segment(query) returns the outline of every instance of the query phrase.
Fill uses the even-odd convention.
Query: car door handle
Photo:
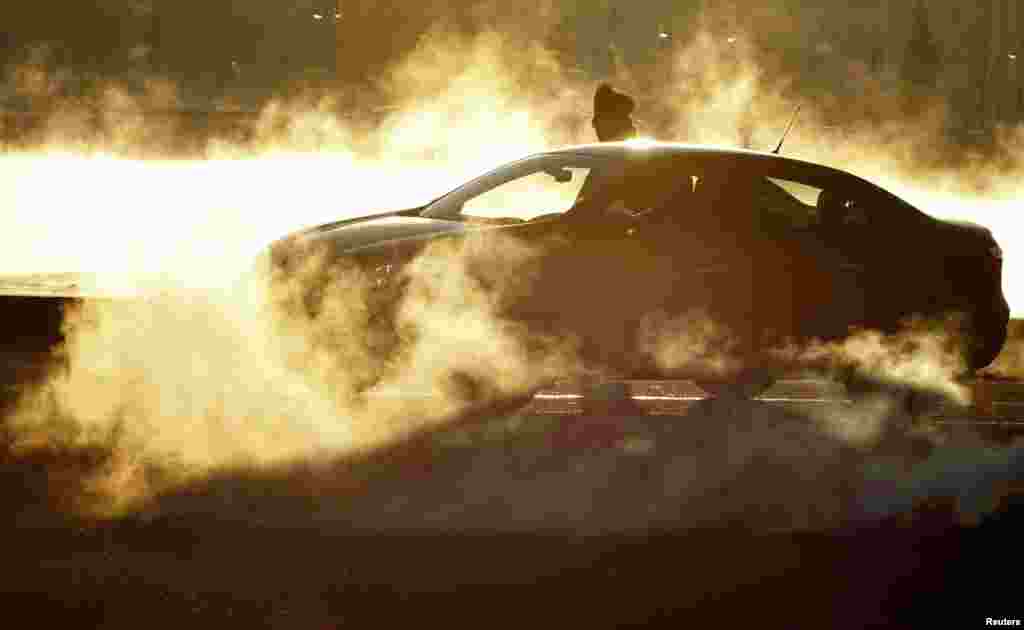
[[[865,266],[861,264],[851,263],[844,263],[840,264],[841,271],[860,272],[864,272]]]

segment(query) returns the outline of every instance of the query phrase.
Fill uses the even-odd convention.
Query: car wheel
[[[766,370],[751,370],[731,379],[718,381],[706,380],[696,380],[696,384],[709,395],[715,398],[748,399],[756,397],[770,388],[777,381],[776,376],[773,372]]]

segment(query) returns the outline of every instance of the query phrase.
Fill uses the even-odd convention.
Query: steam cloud
[[[65,102],[55,96],[57,80],[38,65],[27,65],[15,76],[17,87],[45,106],[50,117],[31,147],[0,156],[0,212],[10,244],[0,262],[5,272],[132,270],[121,282],[147,295],[140,301],[89,302],[66,321],[68,370],[26,396],[7,422],[23,452],[54,445],[112,445],[114,455],[89,483],[104,499],[86,507],[103,511],[137,505],[161,491],[215,471],[321,458],[377,447],[500,396],[526,393],[558,376],[588,369],[577,362],[572,339],[537,339],[501,318],[496,305],[512,287],[506,270],[524,264],[533,253],[512,242],[487,251],[430,249],[409,268],[409,292],[395,315],[399,337],[378,329],[373,319],[372,278],[314,255],[297,277],[250,284],[242,280],[256,253],[270,241],[298,227],[424,202],[485,168],[531,151],[590,139],[587,124],[592,85],[569,74],[549,51],[488,30],[468,38],[439,27],[381,81],[393,109],[378,123],[337,117],[331,97],[309,96],[267,106],[243,142],[220,138],[202,146],[205,159],[162,160],[174,148],[176,129],[155,123],[145,112],[154,104],[174,104],[174,87],[154,82],[141,98],[111,86],[96,103]],[[953,165],[918,161],[942,125],[941,107],[874,127],[861,121],[879,113],[860,101],[857,115],[837,138],[827,105],[805,108],[786,153],[845,167],[922,200],[924,210],[989,223],[1007,252],[1005,287],[1017,311],[1016,219],[997,198],[1015,196],[1017,165],[993,167],[980,158]],[[713,33],[704,33],[672,55],[665,71],[641,76],[620,66],[618,80],[641,93],[650,113],[647,130],[689,141],[770,146],[792,113],[795,86],[747,44],[725,47]],[[868,331],[842,344],[795,349],[791,358],[852,362],[876,375],[962,397],[941,334],[889,339]],[[705,492],[772,447],[793,448],[789,429],[747,432],[761,442],[722,438],[714,443],[738,465],[715,470],[708,459],[679,459],[664,481],[708,520],[722,518],[720,502],[701,502]],[[830,431],[802,433],[823,457],[796,458],[809,476],[837,456],[844,440],[858,444],[877,438],[892,410],[890,399],[880,399],[824,421]],[[717,328],[662,320],[647,328],[641,343],[664,364],[700,355],[719,361]],[[375,395],[392,389],[425,391],[430,398],[413,402]],[[303,308],[310,285],[322,286],[315,315]],[[1020,143],[1019,134],[1007,132],[1001,155],[1012,155]],[[144,271],[163,275],[158,290],[143,281]],[[566,496],[552,491],[552,505]],[[670,77],[656,85],[648,76]]]

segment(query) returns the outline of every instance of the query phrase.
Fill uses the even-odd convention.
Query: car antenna
[[[795,109],[785,130],[776,147],[771,153],[778,155],[785,140],[792,127],[801,108],[801,104],[798,104]]]

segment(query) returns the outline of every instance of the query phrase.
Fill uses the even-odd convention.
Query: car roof
[[[607,159],[627,159],[633,155],[644,153],[660,158],[687,157],[717,162],[733,160],[740,163],[755,164],[771,164],[785,169],[790,168],[824,177],[838,177],[848,181],[855,181],[874,190],[899,203],[919,215],[924,214],[912,205],[878,185],[864,178],[844,170],[822,164],[762,151],[730,147],[639,139],[625,141],[575,145],[559,148],[538,155],[579,155]]]
[[[643,140],[630,140],[621,142],[611,142],[568,146],[543,153],[543,155],[581,155],[606,159],[625,158],[641,152],[662,157],[689,157],[719,159],[735,159],[741,161],[768,161],[805,168],[815,168],[830,172],[850,176],[846,172],[820,164],[783,156],[768,152],[732,147]]]

